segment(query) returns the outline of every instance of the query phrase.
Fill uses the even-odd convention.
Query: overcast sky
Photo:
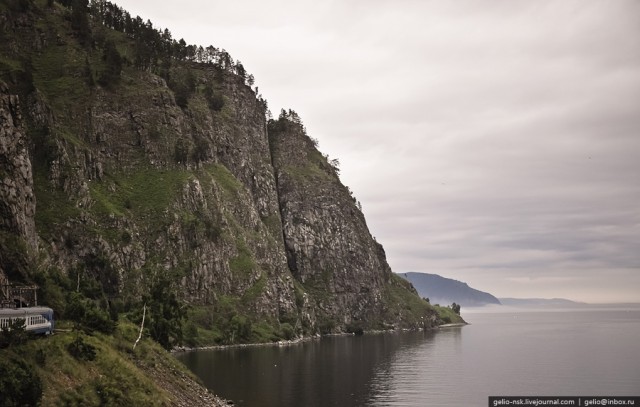
[[[341,178],[361,202],[372,234],[383,244],[394,272],[419,271],[461,280],[500,297],[560,297],[589,302],[626,301],[640,302],[640,0],[462,0],[222,1],[200,0],[118,0],[119,5],[192,44],[224,48],[251,73],[275,116],[284,107],[298,111],[311,137],[319,140],[321,150],[341,162]]]

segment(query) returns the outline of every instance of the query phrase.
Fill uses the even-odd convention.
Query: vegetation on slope
[[[144,339],[133,350],[133,346],[138,334],[138,327],[125,320],[121,320],[116,330],[110,334],[72,329],[67,323],[53,336],[14,343],[2,351],[0,362],[0,392],[3,396],[0,405],[83,406],[144,406],[195,405],[207,400],[215,404],[215,397],[202,389],[193,375],[179,362],[153,341]]]
[[[418,296],[409,282],[395,274],[392,274],[392,281],[387,290],[388,299],[387,303],[390,304],[389,313],[392,315],[400,315],[408,321],[410,325],[419,326],[424,326],[429,327],[442,324],[459,323],[465,323],[459,314],[460,310],[457,307],[457,312],[450,306],[432,305],[426,300]],[[433,320],[429,322],[421,319],[421,315],[428,315],[432,316]]]

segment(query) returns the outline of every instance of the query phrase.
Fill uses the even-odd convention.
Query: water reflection
[[[367,335],[360,337],[329,337],[294,346],[243,348],[194,352],[178,355],[180,359],[203,380],[206,386],[216,391],[220,396],[229,399],[242,406],[350,406],[387,404],[393,401],[387,398],[390,393],[400,394],[395,388],[402,388],[404,380],[435,361],[423,355],[438,352],[442,356],[449,352],[444,345],[437,346],[436,335],[460,335],[460,328],[438,333],[430,332]]]
[[[455,377],[458,372],[460,366],[455,360],[460,351],[462,328],[452,328],[435,332],[427,332],[400,336],[400,345],[392,352],[389,364],[376,369],[371,380],[370,394],[366,404],[372,406],[424,406],[427,393],[432,400],[440,394],[444,396],[438,405],[455,405],[450,396],[455,390],[457,384],[453,381],[447,383],[442,377]]]

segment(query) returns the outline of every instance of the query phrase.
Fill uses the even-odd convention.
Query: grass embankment
[[[179,362],[156,343],[148,339],[141,340],[135,350],[131,349],[137,337],[137,326],[122,320],[113,336],[96,333],[89,335],[68,329],[49,337],[36,338],[19,345],[14,345],[2,350],[0,370],[15,368],[15,363],[20,363],[36,376],[33,380],[41,383],[42,391],[41,406],[157,406],[180,405],[222,405],[220,401],[198,384],[197,379]],[[71,349],[79,338],[83,351],[73,356]]]
[[[435,305],[433,307],[437,312],[439,317],[443,324],[466,324],[466,323],[461,316],[453,311],[453,309],[448,306],[446,307]]]
[[[408,326],[423,326],[423,317],[434,312],[437,314],[437,325],[465,323],[461,316],[453,311],[451,307],[447,306],[433,305],[418,296],[414,291],[410,282],[392,273],[392,275],[386,291],[387,302],[389,305],[388,316],[396,316]]]

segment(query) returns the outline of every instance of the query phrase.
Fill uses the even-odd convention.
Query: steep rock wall
[[[338,325],[368,324],[382,316],[385,306],[385,289],[392,276],[382,248],[372,237],[367,227],[365,219],[350,191],[340,182],[336,170],[316,148],[313,141],[306,135],[301,124],[282,118],[270,126],[270,136],[273,160],[276,171],[284,238],[290,268],[295,277],[312,296],[320,314],[331,323]],[[344,313],[345,308],[351,312]]]
[[[34,217],[36,209],[35,195],[33,189],[33,183],[31,163],[28,150],[28,143],[22,122],[22,115],[19,99],[16,95],[10,95],[6,84],[0,81],[0,213],[2,221],[0,225],[0,282],[7,277],[16,277],[28,264],[37,251],[38,243]]]

